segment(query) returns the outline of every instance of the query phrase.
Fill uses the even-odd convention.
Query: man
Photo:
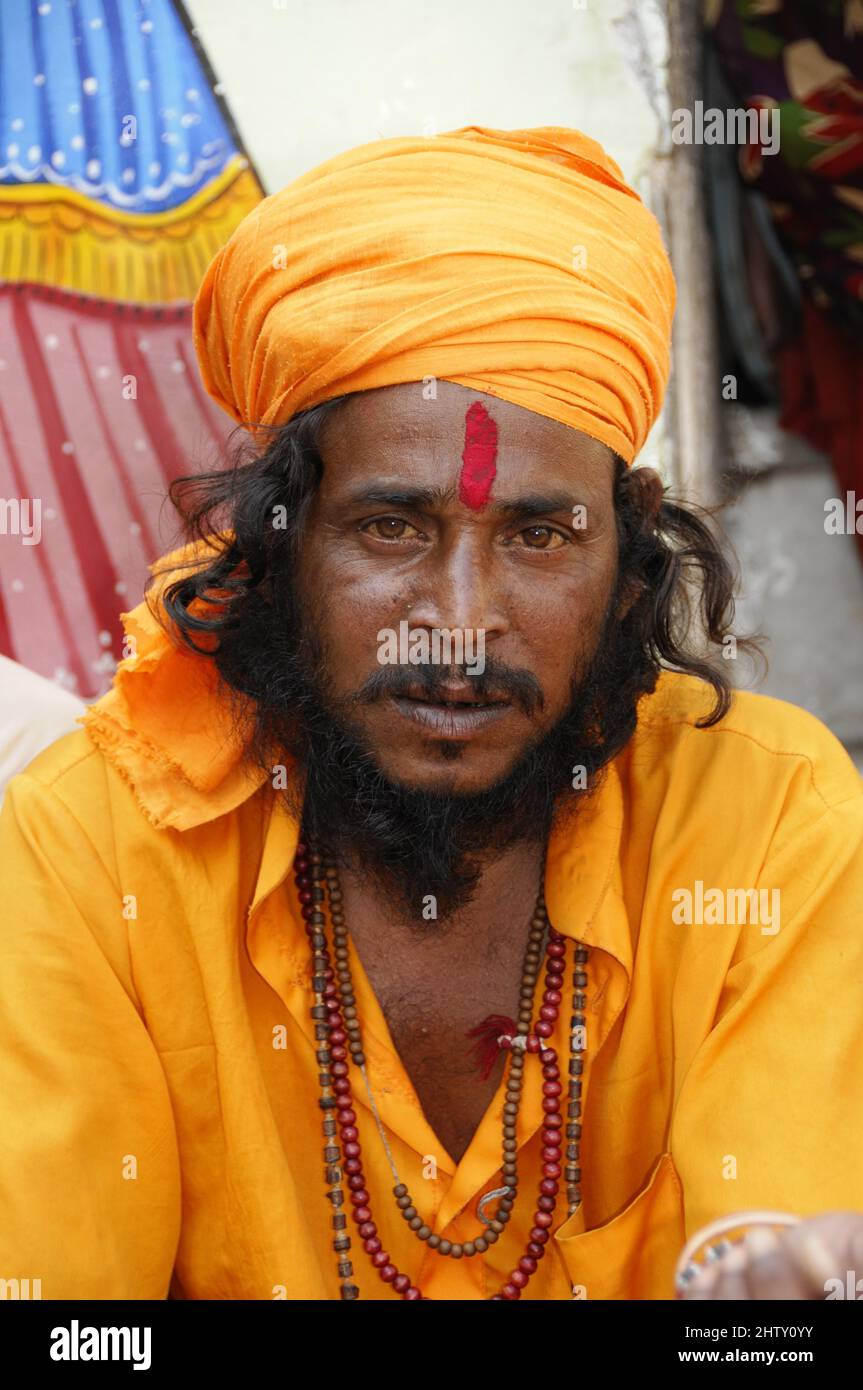
[[[816,719],[783,703],[730,691],[719,651],[733,651],[730,574],[707,527],[632,463],[662,402],[674,285],[657,226],[596,143],[564,129],[503,132],[472,127],[443,137],[381,141],[338,157],[261,204],[213,262],[195,304],[196,345],[207,390],[255,433],[255,451],[232,468],[174,485],[192,547],[158,566],[148,602],[125,616],[131,654],[84,724],[13,781],[0,827],[6,932],[0,964],[4,1129],[0,1274],[41,1279],[46,1297],[286,1299],[670,1298],[683,1243],[715,1218],[767,1208],[797,1223],[764,1222],[686,1286],[688,1297],[818,1298],[861,1257],[861,934],[863,795],[850,759]],[[685,620],[695,581],[703,639]]]

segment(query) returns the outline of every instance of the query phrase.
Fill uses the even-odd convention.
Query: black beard
[[[468,675],[463,667],[381,667],[350,700],[335,703],[329,695],[327,655],[298,613],[260,614],[262,639],[266,631],[268,680],[255,682],[255,729],[251,751],[268,772],[289,753],[303,777],[290,780],[285,795],[293,814],[303,822],[303,834],[370,881],[400,917],[428,931],[430,924],[422,915],[425,897],[435,896],[438,928],[470,902],[482,871],[481,856],[504,851],[520,841],[545,844],[554,818],[568,819],[595,787],[602,768],[630,735],[636,722],[631,694],[617,694],[627,683],[619,678],[633,657],[616,616],[617,591],[609,602],[596,650],[580,680],[573,676],[570,705],[564,715],[524,753],[502,780],[480,792],[463,794],[446,787],[432,791],[414,789],[388,779],[351,718],[350,708],[420,683],[431,697],[439,680],[457,673],[468,676],[480,699],[491,691],[506,693],[529,713],[543,706],[542,690],[533,675],[489,660],[482,676]],[[455,762],[461,755],[460,745],[442,745]],[[576,790],[572,789],[575,768],[585,769]]]

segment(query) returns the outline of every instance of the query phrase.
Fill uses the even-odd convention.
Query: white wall
[[[599,141],[658,215],[651,194],[651,176],[657,152],[670,149],[665,89],[666,29],[664,0],[461,0],[439,0],[425,6],[402,0],[227,0],[185,0],[266,191],[271,193],[331,156],[368,141],[402,135],[440,133],[471,124],[505,128],[553,125],[575,126]],[[639,457],[669,476],[670,444],[664,412]]]
[[[662,10],[658,0],[533,0],[438,0],[426,6],[401,0],[208,0],[187,0],[187,6],[269,193],[325,159],[356,144],[397,135],[443,132],[469,123],[493,126],[573,125],[602,142],[631,180],[638,175],[657,143],[657,119],[624,54],[634,52],[635,28],[646,25],[659,64],[664,60]]]

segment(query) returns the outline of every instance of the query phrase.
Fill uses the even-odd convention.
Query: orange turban
[[[631,464],[659,411],[667,382],[675,284],[657,222],[599,144],[575,130],[554,127],[509,131],[472,126],[434,137],[392,138],[366,144],[330,159],[263,201],[244,219],[206,271],[193,308],[195,345],[205,387],[235,420],[247,426],[284,423],[297,412],[335,396],[433,377],[455,382],[562,422],[602,441]]]

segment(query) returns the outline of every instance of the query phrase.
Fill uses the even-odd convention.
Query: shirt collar
[[[562,934],[607,952],[621,964],[630,977],[633,959],[632,936],[624,907],[620,863],[620,846],[623,823],[623,795],[617,759],[607,766],[597,787],[572,818],[555,816],[546,850],[545,901],[550,922]],[[255,913],[260,904],[284,882],[292,868],[299,836],[299,825],[281,797],[274,797],[265,835],[258,875],[249,916]]]
[[[620,853],[624,814],[623,795],[619,765],[622,753],[606,767],[598,785],[571,819],[557,816],[553,823],[547,850],[545,897],[549,919],[558,932],[614,955],[630,976],[633,961],[632,939],[626,912],[619,910],[623,905]]]

